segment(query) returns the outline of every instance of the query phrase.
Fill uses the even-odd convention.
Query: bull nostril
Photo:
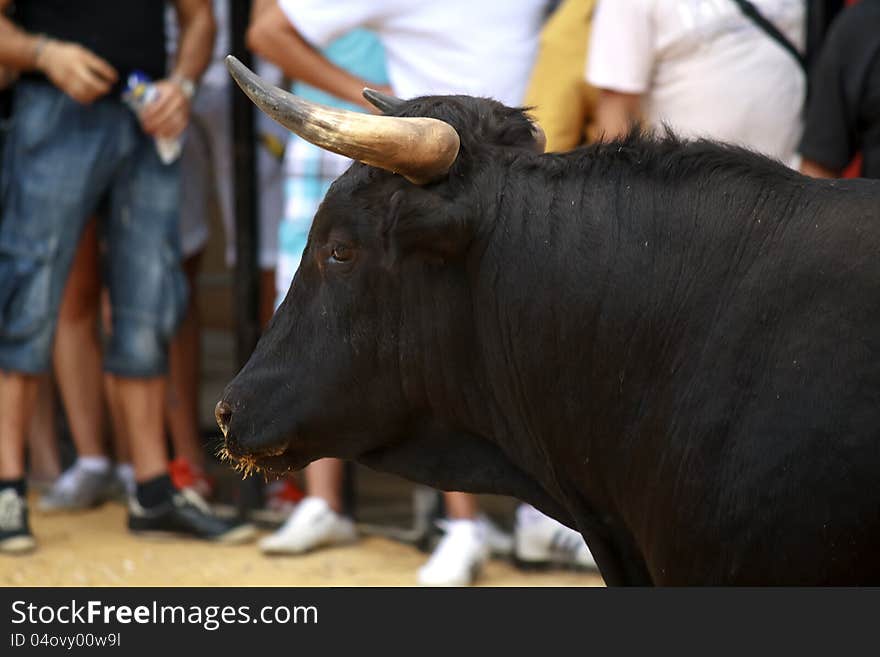
[[[232,414],[232,409],[229,404],[221,400],[216,404],[214,413],[216,421],[224,436],[227,433]]]

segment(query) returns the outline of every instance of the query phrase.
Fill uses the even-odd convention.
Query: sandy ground
[[[208,545],[195,541],[183,541],[136,539],[125,531],[125,510],[120,504],[109,504],[98,510],[69,515],[32,515],[32,526],[40,547],[33,555],[19,557],[0,557],[0,586],[245,586],[249,585],[310,586],[409,586],[415,584],[415,572],[427,557],[413,547],[382,538],[369,537],[352,546],[325,550],[298,557],[263,557],[254,545],[230,547]],[[491,586],[602,586],[599,575],[564,571],[522,572],[506,561],[492,559],[477,584]]]

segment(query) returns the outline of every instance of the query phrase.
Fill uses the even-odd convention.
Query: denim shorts
[[[34,374],[48,371],[61,296],[85,222],[100,206],[105,210],[99,220],[104,282],[110,293],[112,327],[104,353],[104,370],[125,377],[149,377],[163,374],[167,368],[167,345],[183,314],[187,291],[180,264],[179,223],[179,164],[162,165],[152,138],[143,133],[133,113],[116,98],[106,98],[87,106],[80,105],[46,82],[23,80],[16,85],[12,114],[0,165],[0,369]]]

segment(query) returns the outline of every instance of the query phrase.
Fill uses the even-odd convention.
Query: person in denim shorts
[[[253,528],[216,519],[191,491],[176,492],[168,476],[163,426],[164,393],[168,343],[180,319],[187,292],[181,269],[178,230],[179,202],[179,164],[161,162],[154,138],[178,138],[187,125],[194,84],[210,58],[214,29],[210,0],[174,0],[181,26],[174,73],[165,76],[164,3],[153,0],[79,0],[18,0],[13,23],[0,15],[0,63],[22,71],[14,93],[11,124],[2,155],[0,238],[0,424],[0,552],[26,552],[34,547],[24,496],[24,430],[32,414],[37,375],[48,370],[57,317],[65,281],[86,220],[100,207],[106,208],[100,227],[104,249],[102,269],[111,304],[111,328],[104,354],[104,369],[115,378],[123,417],[130,438],[138,491],[129,504],[129,528],[136,532],[175,532],[218,541],[236,541],[251,538]],[[119,98],[124,79],[138,69],[157,81],[158,97],[138,118]],[[83,381],[84,385],[100,385],[100,381]],[[1,12],[10,0],[0,0]]]

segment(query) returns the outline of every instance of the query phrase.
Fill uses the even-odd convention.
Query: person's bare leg
[[[115,460],[119,463],[131,463],[131,457],[128,434],[120,403],[115,377],[109,374],[104,374],[103,381],[112,434],[112,443]]]
[[[118,402],[127,434],[137,482],[144,482],[167,473],[168,459],[164,436],[164,414],[166,381],[165,377],[137,378],[114,377],[114,385],[118,398]]]
[[[50,377],[42,375],[39,379],[34,411],[27,434],[27,447],[30,455],[29,470],[29,476],[41,484],[47,484],[55,480],[61,473],[61,462],[58,447],[56,417],[56,398]]]
[[[66,284],[59,312],[58,327],[53,350],[53,363],[78,457],[107,456],[103,439],[104,417],[101,386],[101,352],[98,338],[97,323],[100,293],[100,277],[98,265],[98,248],[96,222],[93,218],[87,223]]]
[[[336,513],[343,513],[342,489],[344,472],[344,463],[341,459],[325,458],[316,461],[305,468],[307,495],[322,498]]]
[[[166,416],[174,450],[175,456],[183,458],[198,468],[203,469],[205,465],[205,455],[199,432],[198,413],[198,402],[200,363],[200,329],[196,281],[201,253],[184,260],[183,268],[188,280],[189,288],[192,292],[185,317],[169,348],[169,368]]]
[[[129,437],[120,401],[115,377],[108,373],[103,373],[103,386],[107,410],[109,415],[112,447],[117,463],[131,463],[131,456],[129,444]],[[110,334],[112,330],[112,322],[109,293],[105,287],[100,294],[101,321],[105,333]]]
[[[103,379],[105,399],[109,417],[112,449],[115,462],[115,469],[117,478],[122,484],[127,495],[133,496],[135,492],[135,478],[130,450],[128,433],[122,411],[115,379],[111,374],[104,374]]]
[[[27,429],[35,407],[39,378],[15,372],[2,372],[0,376],[0,432],[0,479],[7,480],[23,479],[25,472],[25,438]]]
[[[446,492],[444,495],[447,517],[451,519],[463,519],[472,520],[476,519],[479,511],[478,504],[476,496],[468,493],[454,492]]]

